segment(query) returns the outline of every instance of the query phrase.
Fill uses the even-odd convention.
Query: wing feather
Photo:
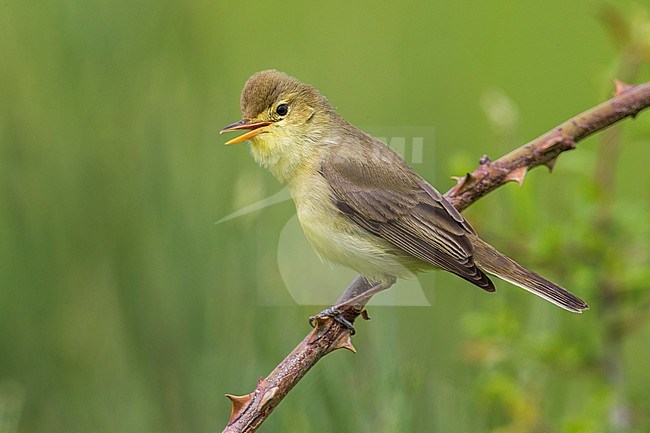
[[[376,142],[382,149],[373,148],[374,153],[363,159],[347,160],[340,157],[321,165],[320,173],[328,182],[332,190],[332,199],[337,208],[354,222],[369,232],[386,240],[400,249],[426,263],[453,273],[488,291],[494,291],[493,283],[476,265],[473,258],[474,248],[467,234],[475,234],[473,229],[454,207],[450,205],[438,191],[421,178],[397,155],[385,155],[386,151],[395,153],[382,143]],[[385,165],[387,161],[400,164],[386,171]]]

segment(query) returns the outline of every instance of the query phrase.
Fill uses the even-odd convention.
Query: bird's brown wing
[[[373,150],[362,158],[346,159],[342,154],[321,164],[320,173],[328,182],[332,191],[332,199],[337,208],[354,222],[371,233],[382,238],[420,260],[453,273],[488,291],[494,291],[494,284],[474,263],[473,257],[474,248],[467,235],[476,233],[454,207],[450,205],[438,191],[421,178],[396,154],[389,148],[381,143],[374,143]],[[385,146],[378,150],[375,146]]]

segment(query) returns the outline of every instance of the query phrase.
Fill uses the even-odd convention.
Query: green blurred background
[[[320,309],[293,303],[263,307],[260,294],[283,289],[276,262],[277,236],[294,211],[290,201],[216,226],[218,219],[282,189],[273,177],[255,165],[244,145],[224,148],[219,128],[239,119],[239,92],[254,71],[276,67],[318,87],[350,122],[360,125],[432,126],[435,130],[435,149],[428,149],[416,169],[443,192],[454,184],[448,177],[472,170],[484,152],[495,158],[608,97],[614,76],[634,82],[649,81],[650,26],[647,5],[623,0],[613,8],[596,1],[377,2],[236,2],[148,0],[2,1],[0,8],[0,432],[221,432],[231,410],[223,393],[245,394],[284,357],[308,331],[307,317]],[[496,295],[488,295],[453,276],[427,273],[420,280],[432,307],[371,307],[372,322],[360,323],[354,341],[359,354],[336,352],[314,367],[259,431],[268,432],[650,432],[650,294],[648,290],[650,254],[650,113],[642,113],[637,120],[580,143],[579,150],[562,155],[551,177],[541,168],[528,175],[522,189],[509,184],[465,212],[480,233],[497,247],[588,300],[593,308],[582,316],[572,315],[502,282]]]

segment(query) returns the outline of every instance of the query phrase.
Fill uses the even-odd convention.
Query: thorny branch
[[[639,112],[650,106],[650,82],[632,86],[616,81],[616,93],[611,99],[565,122],[543,135],[493,162],[486,155],[481,160],[478,168],[463,177],[456,178],[457,184],[445,194],[446,199],[460,211],[497,188],[510,181],[515,181],[522,185],[526,173],[531,169],[543,164],[552,170],[558,156],[563,152],[574,149],[577,142],[628,117],[634,118]],[[248,433],[256,430],[288,393],[319,359],[335,350],[343,348],[356,352],[350,340],[350,330],[329,318],[317,318],[314,323],[314,328],[282,362],[265,378],[260,378],[255,391],[243,396],[226,395],[232,402],[231,417],[223,433]],[[339,299],[339,304],[351,299],[371,287],[362,277],[358,277]],[[352,322],[363,312],[365,302],[342,308],[345,318]]]

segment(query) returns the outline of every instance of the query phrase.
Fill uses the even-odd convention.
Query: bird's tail
[[[499,252],[491,246],[476,236],[472,236],[471,241],[474,247],[474,258],[475,262],[479,268],[504,280],[522,288],[544,299],[569,311],[580,313],[590,307],[584,301],[561,287],[531,271],[523,267],[511,259]]]

